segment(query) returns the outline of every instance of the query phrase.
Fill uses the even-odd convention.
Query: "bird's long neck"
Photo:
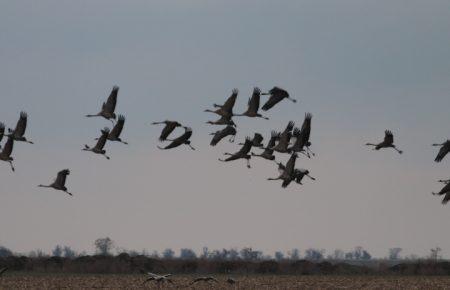
[[[48,185],[44,185],[40,184],[39,186],[38,184],[38,187],[42,187],[49,188],[53,186]]]
[[[96,113],[98,114],[89,114],[85,116],[87,117],[96,117],[100,116],[100,113]]]

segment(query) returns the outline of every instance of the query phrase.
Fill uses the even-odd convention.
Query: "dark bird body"
[[[441,180],[438,182],[441,182],[445,184],[445,186],[439,192],[435,193],[434,192],[431,194],[436,195],[442,196],[440,195],[445,195],[443,201],[442,199],[442,204],[447,204],[450,199],[450,180]]]
[[[393,143],[394,143],[394,137],[391,131],[387,130],[385,132],[385,136],[383,142],[382,142],[378,144],[367,143],[366,145],[369,146],[374,146],[374,150],[379,150],[383,148],[392,148],[398,152],[400,154],[402,154],[403,151],[399,150]]]
[[[311,124],[312,115],[308,112],[305,116],[305,118],[301,129],[295,128],[293,134],[294,138],[295,136],[295,141],[292,147],[288,149],[291,152],[300,152],[305,154],[309,157],[310,157],[309,153],[310,153],[314,156],[315,154],[308,148],[311,144],[310,142]]]
[[[124,126],[125,121],[125,117],[121,115],[119,115],[117,123],[115,125],[108,135],[107,140],[111,141],[115,141],[120,142],[124,144],[128,144],[127,142],[123,141],[120,137],[122,131]]]
[[[102,135],[98,138],[97,145],[96,143],[95,147],[91,148],[87,145],[85,145],[85,148],[81,149],[85,151],[90,151],[94,153],[103,155],[105,158],[109,160],[111,158],[105,154],[107,152],[103,149],[106,143],[109,133],[110,133],[109,128],[103,128],[105,129],[101,130]]]
[[[195,149],[191,144],[190,139],[192,135],[192,129],[188,127],[184,127],[185,129],[185,133],[177,138],[172,140],[166,140],[171,141],[171,143],[165,147],[162,147],[158,146],[159,149],[164,150],[175,148],[181,145],[188,145],[192,150],[196,150]]]
[[[266,102],[262,107],[262,111],[266,111],[270,109],[285,98],[290,100],[295,103],[297,101],[296,100],[290,97],[287,91],[278,87],[273,87],[268,93],[264,93],[261,95],[270,95],[269,99]]]
[[[13,151],[14,141],[13,137],[9,136],[11,137],[8,137],[7,141],[3,148],[2,152],[0,154],[0,160],[7,162],[10,164],[12,171],[15,171],[15,169],[13,165],[13,157],[11,157],[12,151]]]
[[[262,135],[259,133],[255,133],[253,138],[252,141],[252,146],[255,147],[261,148],[265,146],[262,143],[263,139],[264,139]],[[239,145],[244,145],[244,143],[239,143]]]
[[[250,168],[250,164],[249,160],[251,159],[251,155],[249,154],[252,147],[252,141],[251,139],[247,137],[244,144],[241,149],[237,152],[233,154],[229,153],[224,153],[224,155],[228,155],[231,156],[225,159],[219,159],[219,161],[226,162],[232,161],[240,159],[246,159],[247,161],[247,167]]]
[[[268,180],[283,180],[282,187],[285,188],[295,179],[295,177],[294,173],[296,160],[298,156],[296,153],[292,153],[292,154],[287,163],[285,167],[282,163],[278,163],[280,175],[276,178],[268,178]]]
[[[272,148],[275,151],[282,153],[289,153],[289,149],[288,148],[290,140],[292,136],[292,133],[291,133],[294,127],[294,123],[291,121],[290,121],[285,129],[280,135],[279,141],[277,145]]]
[[[30,141],[25,138],[24,135],[26,131],[27,125],[27,113],[25,112],[20,112],[20,117],[18,121],[14,130],[8,129],[8,134],[6,135],[11,137],[16,141],[26,142],[32,144],[34,143]]]
[[[275,160],[275,156],[273,155],[274,151],[272,148],[275,146],[276,142],[280,137],[280,135],[278,132],[272,131],[270,140],[269,141],[266,148],[265,147],[263,153],[259,154],[255,154],[253,153],[250,155],[261,157],[268,160]]]
[[[163,129],[159,138],[159,141],[166,141],[168,137],[177,127],[181,127],[182,126],[179,122],[175,121],[174,121],[164,120],[166,121],[158,122],[153,122],[152,125],[163,124],[165,124],[165,126]]]
[[[208,109],[204,111],[214,113],[226,118],[230,118],[234,115],[233,112],[233,108],[235,104],[238,93],[238,89],[233,89],[232,94],[226,101],[223,105],[219,105],[215,104],[213,106],[218,109],[214,110],[210,110]]]
[[[450,151],[450,140],[447,140],[447,141],[441,144],[433,144],[433,146],[441,146],[440,150],[439,150],[438,154],[435,159],[435,162],[441,162],[444,158]]]
[[[66,179],[67,177],[70,173],[69,169],[66,169],[59,171],[56,178],[53,183],[52,183],[49,185],[38,185],[38,187],[53,188],[53,189],[62,191],[72,196],[72,193],[68,192],[66,186],[65,187]]]
[[[102,108],[100,112],[96,114],[92,115],[86,115],[86,117],[102,117],[113,122],[112,120],[115,120],[116,118],[115,110],[117,102],[117,99],[119,88],[118,86],[114,86],[107,100],[107,101],[102,104]]]
[[[236,134],[237,133],[235,128],[233,126],[229,125],[223,129],[210,134],[210,135],[214,135],[213,139],[211,140],[210,145],[213,146],[217,145],[222,139],[228,136],[232,136],[230,140],[230,142],[234,142],[234,138]]]
[[[261,92],[259,88],[255,87],[252,95],[248,102],[248,107],[247,111],[242,114],[237,115],[235,116],[240,116],[255,117],[262,118],[267,120],[270,119],[258,113],[258,112],[260,105],[260,98]]]

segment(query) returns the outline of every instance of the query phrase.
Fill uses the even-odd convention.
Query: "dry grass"
[[[227,276],[216,276],[220,283],[200,283],[193,286],[187,286],[194,276],[174,276],[175,285],[167,285],[159,286],[151,282],[143,286],[144,277],[141,275],[91,275],[63,274],[52,275],[46,274],[34,274],[12,273],[0,278],[0,289],[100,289],[181,289],[294,289],[450,289],[450,277],[437,276],[417,277],[355,276],[250,276],[233,277],[239,281],[237,285],[233,286],[229,285],[225,282]]]

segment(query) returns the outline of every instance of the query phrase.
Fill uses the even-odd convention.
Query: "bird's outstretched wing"
[[[270,109],[282,100],[287,97],[289,97],[289,94],[285,90],[278,87],[274,87],[269,91],[270,97],[263,106],[261,110],[266,111]]]
[[[310,113],[306,113],[305,116],[304,122],[303,122],[301,130],[302,132],[302,138],[304,138],[304,142],[308,142],[310,137],[311,127],[312,114]]]
[[[0,141],[3,139],[5,130],[5,126],[1,121],[0,123]]]
[[[238,93],[238,91],[237,89],[233,89],[232,94],[226,101],[222,107],[222,109],[230,113],[232,113],[233,108],[235,104]]]
[[[70,173],[69,169],[65,169],[58,172],[57,177],[55,181],[55,183],[56,183],[61,186],[65,186],[66,178]]]
[[[108,136],[110,131],[109,128],[104,128],[101,132],[102,134],[98,140],[96,145],[95,146],[96,149],[101,150],[102,150],[106,143],[107,139]]]
[[[109,134],[112,137],[118,138],[120,135],[123,129],[125,121],[125,117],[123,115],[119,115],[118,120],[118,121],[113,128]]]
[[[160,141],[165,141],[169,135],[173,132],[178,125],[178,123],[176,122],[168,121],[163,129],[159,138]]]
[[[436,155],[435,161],[437,162],[441,162],[446,155],[450,152],[450,142],[448,139],[440,149],[437,156]]]
[[[247,155],[250,151],[252,147],[253,143],[251,139],[248,137],[246,137],[245,142],[241,149],[238,152],[238,154]]]
[[[386,130],[385,133],[384,143],[388,145],[394,143],[394,138],[393,134],[390,130]]]
[[[260,93],[261,93],[260,89],[256,87],[254,90],[252,95],[248,102],[248,110],[252,112],[258,112],[260,105]]]
[[[117,99],[119,88],[118,86],[114,86],[108,98],[106,103],[104,103],[103,108],[105,110],[110,113],[114,113],[116,107]]]
[[[22,111],[20,114],[20,117],[17,123],[16,127],[14,131],[14,135],[17,136],[23,136],[25,133],[27,125],[27,113]]]
[[[7,141],[3,149],[2,154],[9,157],[12,153],[13,150],[14,140],[12,137],[8,137]]]

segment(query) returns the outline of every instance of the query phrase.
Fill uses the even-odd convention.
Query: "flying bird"
[[[445,184],[445,185],[441,190],[441,191],[436,193],[434,192],[431,194],[436,195],[443,195],[445,194],[443,201],[442,199],[442,204],[447,204],[450,199],[450,180],[440,180],[438,181]]]
[[[266,102],[262,107],[262,111],[266,111],[270,109],[285,98],[290,100],[294,103],[298,102],[297,101],[289,96],[289,93],[285,90],[275,86],[275,87],[271,89],[268,93],[262,93],[262,95],[270,95],[269,99]]]
[[[439,150],[438,154],[435,159],[435,162],[441,162],[444,158],[450,151],[450,140],[447,140],[447,141],[441,144],[433,144],[433,146],[441,146],[440,150]]]
[[[103,149],[106,143],[108,136],[110,132],[109,128],[103,128],[105,129],[101,130],[102,135],[99,137],[95,147],[91,148],[87,145],[85,145],[85,148],[81,149],[85,151],[90,151],[94,153],[103,155],[105,158],[109,160],[111,158],[105,154],[107,152]]]
[[[168,136],[178,127],[180,127],[182,126],[179,122],[175,121],[164,120],[166,121],[158,122],[153,122],[152,125],[165,124],[165,126],[163,129],[159,138],[160,141],[166,141]]]
[[[314,156],[316,155],[308,148],[311,144],[310,139],[312,114],[308,113],[305,116],[305,118],[301,129],[295,128],[292,135],[295,137],[295,141],[292,147],[291,146],[287,151],[300,152],[310,157],[310,153]]]
[[[221,118],[216,121],[209,121],[205,122],[208,124],[217,125],[227,125],[236,126],[236,125],[232,119],[233,118],[229,117],[222,116]]]
[[[98,117],[100,116],[114,123],[115,122],[112,121],[116,119],[116,115],[114,112],[116,107],[119,88],[118,86],[114,86],[107,100],[107,101],[102,104],[102,108],[100,112],[96,114],[90,115],[86,115],[86,117]]]
[[[402,154],[404,152],[395,147],[397,146],[393,144],[394,142],[394,137],[391,131],[387,130],[385,132],[385,136],[383,142],[382,142],[378,144],[367,143],[366,145],[368,146],[372,146],[376,147],[372,150],[379,150],[382,148],[392,148],[396,150],[399,154]]]
[[[173,275],[171,274],[160,275],[149,272],[145,272],[145,271],[141,269],[140,272],[148,276],[148,278],[142,283],[144,284],[150,281],[154,281],[158,284],[166,282],[173,284],[173,281],[168,277],[171,277]]]
[[[13,137],[9,136],[5,145],[1,153],[0,154],[0,160],[7,162],[10,164],[12,171],[15,171],[15,169],[13,165],[13,160],[15,160],[11,156],[13,149],[14,141]]]
[[[200,277],[193,280],[189,285],[192,285],[199,282],[212,282],[219,283],[219,281],[215,278],[211,276],[207,276],[205,277]]]
[[[233,112],[233,108],[235,104],[238,93],[238,89],[233,89],[232,94],[226,101],[223,105],[219,105],[215,104],[213,106],[219,109],[213,110],[208,109],[204,112],[209,112],[217,114],[223,117],[230,118],[234,115]]]
[[[278,132],[274,131],[272,131],[270,140],[269,141],[266,148],[264,148],[264,150],[261,154],[257,154],[251,153],[252,156],[256,156],[261,157],[268,160],[275,160],[275,156],[273,155],[274,151],[272,148],[275,146],[276,141],[280,138],[280,134]]]
[[[38,185],[38,187],[53,188],[53,189],[62,191],[72,196],[72,193],[71,193],[67,191],[67,187],[65,186],[66,180],[67,177],[70,173],[69,169],[65,169],[60,171],[59,171],[55,180],[49,185],[41,185],[43,184]]]
[[[255,133],[253,138],[252,141],[252,146],[255,147],[263,148],[265,146],[262,144],[263,138],[263,136],[259,133]],[[244,143],[239,143],[239,145],[244,145]]]
[[[13,130],[9,128],[7,136],[13,137],[12,138],[16,141],[26,142],[32,144],[33,144],[33,142],[26,139],[24,136],[26,130],[27,124],[27,113],[22,111],[20,114],[20,117],[18,121],[14,130]]]
[[[283,180],[282,187],[285,188],[296,178],[295,174],[295,164],[298,156],[294,151],[289,159],[285,167],[282,163],[278,163],[279,167],[278,168],[280,175],[276,178],[268,178],[268,180]]]
[[[222,139],[228,136],[232,136],[229,141],[234,143],[234,139],[236,134],[237,133],[235,128],[233,126],[229,125],[223,129],[210,134],[210,135],[214,135],[213,139],[211,140],[210,145],[213,146],[217,145]]]
[[[108,135],[107,139],[111,141],[116,141],[120,142],[124,144],[128,144],[127,142],[123,141],[120,137],[120,135],[123,129],[125,121],[125,117],[123,115],[119,115],[118,120],[118,121]],[[98,140],[98,139],[99,138],[95,139]]]
[[[231,156],[225,159],[219,159],[219,161],[226,162],[241,159],[246,159],[247,161],[247,167],[250,168],[250,163],[251,155],[249,154],[253,144],[251,139],[247,137],[244,144],[241,149],[237,152],[233,154],[229,153],[224,153],[224,155],[228,155]]]
[[[231,285],[233,285],[237,283],[237,280],[234,279],[230,277],[228,278],[227,278],[226,282]]]
[[[290,121],[285,129],[280,135],[279,141],[276,146],[275,145],[272,149],[275,151],[282,153],[289,153],[289,151],[288,147],[290,143],[290,140],[292,136],[292,133],[291,133],[294,127],[294,122]]]
[[[156,146],[160,149],[163,150],[171,149],[179,146],[184,144],[189,146],[193,151],[196,148],[192,147],[190,139],[192,135],[192,129],[188,127],[184,127],[185,131],[185,133],[177,138],[172,140],[167,139],[167,141],[171,141],[171,143],[165,147]]]
[[[268,120],[269,120],[269,118],[262,115],[258,113],[258,112],[260,105],[260,99],[261,91],[259,88],[255,87],[252,95],[248,102],[248,107],[247,111],[241,114],[236,115],[236,116],[240,116],[255,117],[262,118]]]

